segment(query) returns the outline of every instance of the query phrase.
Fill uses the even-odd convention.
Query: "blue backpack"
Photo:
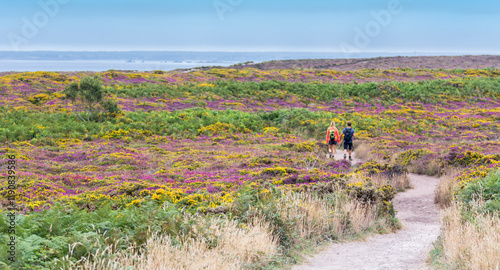
[[[354,132],[352,128],[345,128],[343,134],[344,132],[344,142],[350,143],[352,142],[353,134]]]

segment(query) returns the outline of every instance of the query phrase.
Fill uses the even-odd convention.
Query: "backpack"
[[[351,128],[345,128],[344,131],[344,142],[352,142],[353,134],[353,129]]]
[[[335,132],[335,130],[330,130],[329,137],[331,141],[336,141]]]

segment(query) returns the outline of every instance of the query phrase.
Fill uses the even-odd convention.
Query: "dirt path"
[[[337,160],[342,160],[343,158],[343,149],[339,149],[339,147],[337,146],[335,155],[334,159]],[[353,159],[351,163],[352,165],[363,162],[363,161],[357,158],[356,157],[355,152],[354,153],[353,151],[352,156]],[[348,159],[348,155],[347,153],[347,157]]]
[[[311,258],[308,263],[293,268],[294,270],[319,269],[365,269],[369,270],[382,269],[429,269],[425,262],[432,247],[432,242],[436,240],[440,231],[438,208],[434,203],[434,191],[438,182],[437,178],[419,175],[409,174],[410,178],[414,188],[398,194],[394,200],[395,207],[398,212],[397,217],[403,225],[403,229],[393,234],[377,235],[362,242],[336,243],[332,245],[322,252]],[[336,154],[336,160],[344,157]]]

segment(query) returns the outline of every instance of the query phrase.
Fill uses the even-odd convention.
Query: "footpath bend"
[[[438,178],[413,174],[409,174],[410,180],[414,188],[398,193],[393,201],[397,212],[396,216],[402,224],[403,228],[395,233],[376,235],[364,241],[360,241],[332,244],[326,249],[312,257],[304,264],[293,267],[294,270],[366,269],[366,270],[389,269],[393,270],[416,269],[430,269],[426,262],[432,248],[432,244],[438,237],[440,231],[439,208],[434,202],[434,192],[438,183]],[[342,151],[337,151],[335,159],[343,159]],[[353,156],[353,163],[361,162]]]

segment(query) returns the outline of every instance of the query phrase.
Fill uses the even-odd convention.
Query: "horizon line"
[[[0,50],[0,53],[6,52],[13,53],[41,52],[105,52],[109,53],[132,52],[182,52],[205,53],[341,53],[354,55],[358,54],[375,53],[394,53],[392,54],[403,53],[413,54],[420,53],[429,53],[433,54],[440,53],[450,54],[465,55],[500,55],[500,52],[496,53],[490,52],[470,52],[464,51],[460,52],[446,51],[365,51],[353,53],[346,53],[342,51],[292,51],[286,50],[280,51],[276,50],[276,51],[271,50],[267,51],[238,51],[208,50],[204,51],[200,50],[28,50],[24,51],[8,50]]]

